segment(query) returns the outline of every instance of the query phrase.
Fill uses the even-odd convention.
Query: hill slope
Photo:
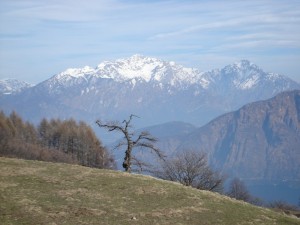
[[[137,175],[131,175],[119,172],[86,168],[79,166],[12,159],[0,158],[0,187],[1,193],[0,218],[1,224],[145,224],[267,224],[299,224],[299,220],[276,213],[266,209],[256,207],[209,192],[201,191],[170,182],[159,180],[149,177]]]
[[[268,100],[256,102],[246,105],[238,110],[221,116],[213,120],[205,126],[197,129],[192,134],[185,138],[185,142],[180,147],[196,149],[207,152],[213,164],[218,166],[231,175],[247,179],[291,180],[300,180],[300,99],[300,89],[295,91],[283,92]]]

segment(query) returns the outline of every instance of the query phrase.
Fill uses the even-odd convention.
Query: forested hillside
[[[114,161],[90,127],[84,122],[77,122],[72,119],[66,120],[54,119],[50,120],[44,119],[36,127],[32,124],[28,122],[24,122],[18,114],[13,111],[8,117],[2,112],[0,112],[0,156],[16,157],[20,158],[47,161],[57,162],[74,163],[90,167],[103,168],[110,168],[114,167]]]

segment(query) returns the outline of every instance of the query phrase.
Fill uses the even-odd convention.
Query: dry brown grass
[[[222,195],[205,191],[201,191],[172,182],[168,182],[146,176],[129,174],[120,172],[94,169],[73,165],[49,163],[12,159],[0,158],[0,217],[1,225],[12,224],[123,224],[140,224],[144,225],[163,224],[259,224],[300,224],[300,220],[281,214],[231,199]]]

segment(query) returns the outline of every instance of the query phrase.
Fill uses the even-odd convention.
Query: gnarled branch
[[[109,131],[118,131],[123,133],[125,141],[123,141],[119,142],[115,148],[118,148],[122,146],[127,146],[123,163],[123,168],[124,166],[125,171],[130,172],[131,170],[131,165],[133,160],[138,167],[145,166],[146,164],[136,159],[132,154],[132,150],[137,147],[142,148],[148,149],[155,153],[158,157],[163,159],[165,157],[161,151],[153,145],[157,140],[155,137],[151,136],[149,132],[143,131],[139,134],[135,140],[133,140],[134,135],[133,132],[130,132],[130,128],[132,128],[131,124],[133,117],[135,117],[139,118],[139,117],[133,114],[131,114],[128,120],[124,120],[123,122],[123,126],[121,125],[117,122],[112,122],[104,123],[99,120],[96,121],[96,123],[99,127],[107,129]]]

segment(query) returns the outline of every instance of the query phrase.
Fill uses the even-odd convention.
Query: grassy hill
[[[81,166],[14,159],[0,158],[0,224],[103,224],[141,224],[145,225],[162,224],[281,224],[300,224],[300,220],[262,208],[257,207],[206,191],[201,191],[175,183],[164,181],[142,175],[132,175],[120,172],[87,168]]]

